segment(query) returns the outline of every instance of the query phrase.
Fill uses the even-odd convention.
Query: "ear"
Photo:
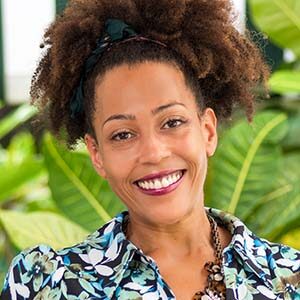
[[[217,128],[217,119],[213,109],[209,108],[206,108],[200,117],[201,119],[201,124],[203,135],[204,140],[206,148],[206,153],[208,157],[213,156],[214,153],[216,149],[218,141]]]
[[[97,173],[104,178],[106,178],[106,173],[104,169],[103,162],[103,157],[100,151],[99,146],[96,140],[89,134],[85,134],[84,138],[85,142],[87,148],[93,165]]]

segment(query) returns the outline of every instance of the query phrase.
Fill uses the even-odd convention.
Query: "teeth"
[[[162,185],[163,187],[167,187],[169,185],[169,181],[168,178],[170,177],[164,177],[162,180]]]
[[[154,188],[157,189],[161,188],[162,187],[160,181],[156,179],[155,181],[154,179]]]
[[[175,182],[179,180],[182,175],[182,171],[178,171],[178,172],[165,176],[159,179],[148,180],[144,181],[138,181],[137,183],[141,188],[146,189],[158,189],[162,188],[167,187]]]

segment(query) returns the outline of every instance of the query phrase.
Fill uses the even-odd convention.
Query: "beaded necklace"
[[[204,291],[200,291],[196,292],[192,299],[193,300],[226,300],[226,288],[224,282],[224,276],[222,268],[222,247],[218,231],[218,225],[216,221],[209,215],[207,215],[210,224],[211,230],[211,236],[213,244],[215,257],[215,262],[210,261],[205,263],[204,268],[208,271],[207,285]],[[129,215],[124,219],[123,229],[124,233],[127,239],[127,232],[129,221]]]
[[[215,257],[215,261],[213,263],[212,261],[206,262],[204,266],[209,274],[207,280],[207,285],[204,291],[199,291],[194,295],[193,300],[226,300],[226,288],[224,282],[224,276],[222,268],[222,247],[218,231],[218,226],[216,221],[209,215],[207,215],[210,223],[211,229],[211,236],[213,244]]]

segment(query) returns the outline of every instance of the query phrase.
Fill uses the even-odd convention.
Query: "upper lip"
[[[138,182],[139,181],[151,180],[153,179],[160,178],[167,175],[180,171],[185,171],[182,169],[177,169],[175,170],[165,170],[158,172],[157,172],[150,174],[147,175],[134,181],[134,183]]]

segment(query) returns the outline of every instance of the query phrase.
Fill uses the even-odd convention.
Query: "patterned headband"
[[[93,69],[99,60],[101,56],[104,52],[109,50],[113,45],[118,44],[124,43],[132,40],[141,41],[148,41],[153,42],[162,46],[167,47],[167,45],[159,41],[144,37],[138,34],[132,27],[125,23],[121,20],[117,19],[108,19],[105,23],[105,31],[102,37],[98,39],[96,48],[87,59],[85,62],[80,81],[78,85],[75,89],[72,97],[70,103],[71,118],[75,119],[77,115],[81,114],[83,112],[84,90],[83,88],[85,80],[87,79],[88,75]]]

